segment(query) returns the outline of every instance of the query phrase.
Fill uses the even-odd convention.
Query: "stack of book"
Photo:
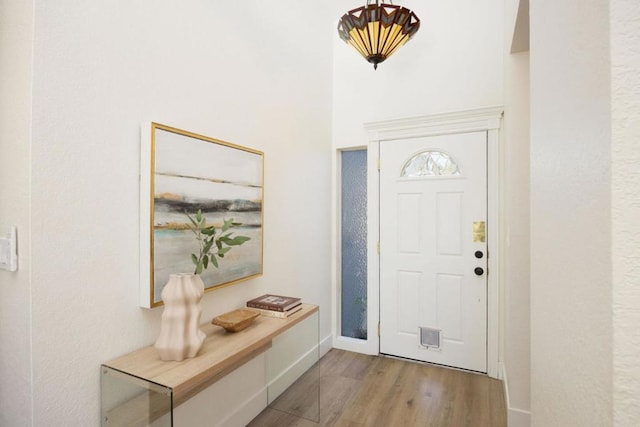
[[[264,295],[246,302],[246,306],[256,310],[257,311],[266,316],[282,318],[286,318],[290,316],[294,313],[302,309],[300,297],[299,298],[268,294]]]

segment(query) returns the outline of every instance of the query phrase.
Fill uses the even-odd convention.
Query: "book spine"
[[[262,315],[270,317],[280,318],[284,318],[288,317],[287,313],[261,309],[258,309]]]
[[[286,312],[282,312],[262,309],[258,309],[254,308],[258,311],[263,315],[270,317],[283,318],[287,318],[291,316],[293,314],[301,310],[303,308],[300,306],[298,306]]]
[[[247,307],[255,308],[259,309],[275,311],[282,312],[284,312],[284,308],[267,304],[266,304],[251,302],[247,302]]]

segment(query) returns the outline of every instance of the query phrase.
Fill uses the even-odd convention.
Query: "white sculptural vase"
[[[191,358],[196,356],[202,345],[206,336],[199,328],[201,315],[200,301],[204,293],[204,285],[199,275],[191,274],[171,274],[169,280],[163,289],[161,295],[164,305],[159,336],[154,346],[158,351],[161,359],[166,361],[170,360],[181,361],[186,358]]]

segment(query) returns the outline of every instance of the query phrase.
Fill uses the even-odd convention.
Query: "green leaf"
[[[203,249],[204,254],[205,253],[208,253],[213,245],[214,241],[213,239],[207,241]]]
[[[220,249],[217,254],[218,256],[222,257],[233,248],[231,247],[227,247]]]
[[[213,264],[217,269],[219,265],[217,260],[214,254],[212,254],[211,259],[212,264]]]
[[[211,226],[204,228],[202,231],[203,234],[210,235],[214,235],[216,231],[216,230],[215,226]]]
[[[191,254],[191,258],[193,263],[196,265],[198,264],[198,258],[195,254]]]
[[[195,274],[201,274],[201,273],[203,269],[203,263],[201,262],[199,262],[196,267]]]
[[[203,218],[202,216],[202,212],[201,209],[199,209],[196,214],[196,219],[198,223],[201,223]]]
[[[226,244],[230,246],[236,246],[241,245],[247,241],[251,239],[250,238],[245,236],[237,236],[233,238],[222,238],[219,240],[221,240]]]
[[[228,220],[224,220],[224,223],[222,228],[222,232],[224,232],[228,230],[231,226],[233,222],[233,218],[232,218]]]
[[[218,249],[218,250],[222,249],[222,243],[220,239],[220,238],[215,241],[215,242]]]
[[[238,236],[233,239],[236,245],[241,245],[247,241],[251,239],[250,238],[245,236]]]
[[[208,265],[209,257],[210,256],[206,255],[205,256],[203,259],[203,265],[204,269],[207,269]]]
[[[197,222],[188,214],[186,214],[186,215],[193,225],[196,227],[198,226]]]

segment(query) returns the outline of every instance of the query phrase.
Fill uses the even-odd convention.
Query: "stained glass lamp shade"
[[[338,24],[338,30],[340,38],[353,47],[377,69],[377,65],[389,57],[413,36],[419,29],[420,21],[414,12],[403,7],[376,1],[376,4],[370,4],[348,11],[340,20]]]

